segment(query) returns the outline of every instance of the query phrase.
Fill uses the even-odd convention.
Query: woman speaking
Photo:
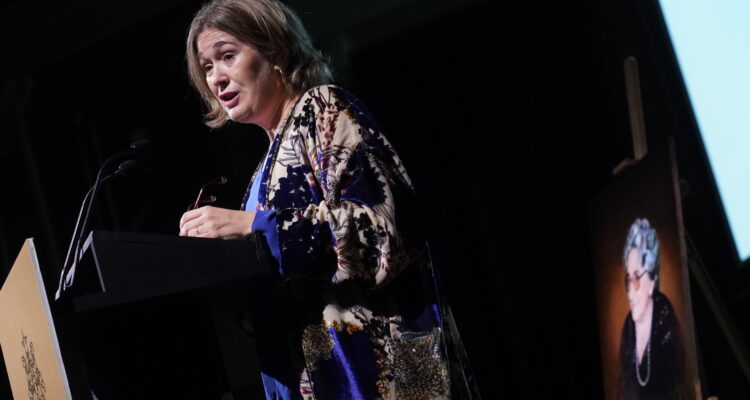
[[[273,300],[264,317],[254,319],[264,387],[268,399],[450,399],[451,383],[445,345],[452,341],[444,327],[446,310],[439,300],[424,237],[421,232],[412,184],[399,158],[361,102],[343,89],[329,84],[332,75],[322,55],[314,46],[296,14],[276,0],[215,0],[202,7],[194,17],[188,33],[186,53],[190,78],[207,106],[206,124],[215,129],[230,121],[259,125],[268,135],[271,144],[251,180],[240,211],[205,206],[186,212],[180,220],[180,235],[194,237],[236,239],[262,234],[277,262],[283,297]]]

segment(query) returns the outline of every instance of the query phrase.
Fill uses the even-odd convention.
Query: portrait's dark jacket
[[[626,317],[622,332],[620,348],[620,384],[622,399],[679,399],[686,398],[687,393],[683,380],[683,370],[681,338],[677,320],[671,303],[663,294],[656,290],[653,296],[653,310],[650,343],[643,355],[641,362],[637,365],[635,324],[630,313]],[[636,368],[640,369],[637,376]]]

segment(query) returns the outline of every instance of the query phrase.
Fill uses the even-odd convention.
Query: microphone
[[[123,158],[135,156],[137,152],[142,151],[150,146],[150,141],[144,139],[132,143],[127,150],[122,151],[112,156],[105,161],[98,171],[96,180],[93,186],[92,191],[91,198],[86,210],[77,241],[77,249],[81,247],[84,235],[88,227],[92,208],[100,186],[104,179],[101,177],[103,173],[112,162]],[[107,180],[119,175],[130,169],[135,165],[135,161],[131,159],[120,164],[116,172],[104,178]],[[76,254],[76,263],[80,258],[80,254]],[[128,161],[133,161],[129,165]]]
[[[101,180],[101,184],[115,177],[120,176],[126,176],[130,170],[136,167],[137,163],[134,159],[130,159],[123,162],[119,164],[118,169]]]
[[[145,149],[149,148],[151,144],[149,140],[145,139],[141,140],[139,140],[132,143],[130,146],[128,151],[135,153],[137,153],[144,150]]]
[[[98,172],[94,184],[88,191],[84,197],[74,229],[73,233],[61,274],[57,291],[55,295],[55,300],[59,299],[64,291],[72,285],[77,265],[80,260],[82,243],[84,234],[88,228],[89,220],[95,199],[101,184],[118,176],[123,176],[137,165],[135,160],[131,159],[121,162],[115,171],[102,178],[104,171],[117,160],[122,160],[123,158],[132,157],[150,146],[150,140],[139,140],[131,144],[128,149],[121,151],[105,160]],[[80,221],[83,215],[83,222]]]

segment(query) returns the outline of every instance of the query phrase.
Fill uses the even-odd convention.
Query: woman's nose
[[[215,68],[209,82],[210,85],[219,89],[222,89],[226,87],[228,83],[228,77],[224,70],[220,68]]]

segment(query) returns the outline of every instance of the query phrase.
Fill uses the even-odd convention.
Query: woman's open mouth
[[[234,107],[238,104],[239,100],[239,92],[235,91],[233,92],[229,92],[219,95],[219,97],[223,105],[228,109],[230,109]]]

